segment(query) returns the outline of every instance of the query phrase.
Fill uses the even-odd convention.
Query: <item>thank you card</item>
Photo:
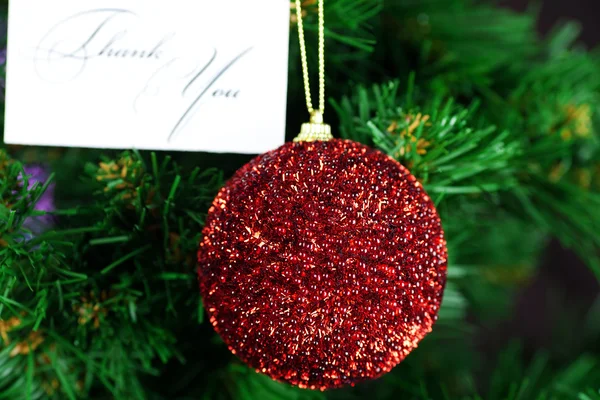
[[[39,145],[126,149],[130,148],[143,149],[257,153],[275,148],[284,142],[290,1],[276,0],[247,1],[243,0],[14,0],[9,5],[5,139],[6,143]]]

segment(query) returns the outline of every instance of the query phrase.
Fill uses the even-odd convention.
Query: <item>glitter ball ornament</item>
[[[349,385],[384,374],[406,357],[432,328],[439,308],[446,279],[446,247],[439,218],[432,202],[416,179],[398,162],[380,152],[355,142],[337,139],[326,141],[288,143],[278,149],[259,156],[240,169],[218,194],[209,212],[198,256],[201,293],[212,324],[233,353],[253,368],[275,379],[305,388],[324,389]]]

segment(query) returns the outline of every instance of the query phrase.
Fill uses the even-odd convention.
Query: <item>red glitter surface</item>
[[[201,293],[212,324],[233,353],[259,372],[304,388],[325,389],[349,385],[387,373],[409,354],[432,328],[440,305],[446,278],[446,247],[439,218],[432,202],[416,179],[398,162],[380,152],[353,141],[332,140],[325,142],[289,143],[275,150],[257,157],[240,169],[219,193],[210,209],[198,255]]]

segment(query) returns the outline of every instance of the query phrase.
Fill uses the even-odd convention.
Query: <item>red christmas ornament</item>
[[[393,158],[355,142],[335,139],[328,141],[290,143],[256,158],[240,169],[219,193],[210,209],[198,255],[201,293],[212,324],[233,353],[259,372],[304,388],[322,389],[338,387],[377,377],[389,371],[409,354],[432,328],[440,305],[446,278],[446,247],[439,218],[432,202],[414,176]]]

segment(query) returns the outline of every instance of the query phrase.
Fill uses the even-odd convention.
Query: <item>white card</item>
[[[6,143],[35,145],[252,153],[261,153],[284,144],[288,59],[290,6],[288,0],[117,0],[16,0],[10,2],[9,12],[5,138]]]

